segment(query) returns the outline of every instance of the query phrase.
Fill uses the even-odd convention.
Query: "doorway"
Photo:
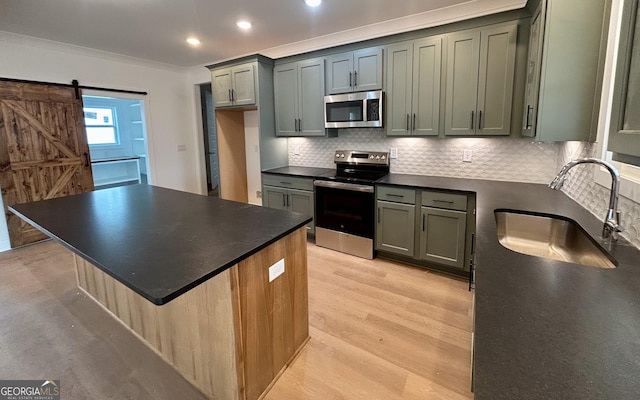
[[[147,139],[144,105],[143,101],[138,99],[107,97],[95,95],[83,95],[83,108],[87,139],[89,145],[95,190],[121,186],[149,182],[149,177]]]
[[[219,185],[220,181],[219,172],[218,147],[217,139],[216,124],[214,114],[212,90],[210,83],[200,85],[201,105],[204,141],[204,146],[207,182],[207,192],[209,196],[220,197],[220,192]]]

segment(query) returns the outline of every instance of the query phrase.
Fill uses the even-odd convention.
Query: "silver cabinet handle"
[[[482,128],[482,111],[479,111],[479,115],[478,120],[479,120],[478,125],[478,129],[481,130]]]
[[[410,116],[411,115],[407,114],[406,125],[406,130],[409,131],[409,122]]]
[[[474,111],[471,111],[471,117],[470,128],[473,132],[474,128]]]
[[[354,74],[354,87],[357,87],[357,71],[355,71]]]
[[[352,84],[352,72],[349,72],[349,85],[350,87],[354,86]]]
[[[297,119],[294,119],[294,131],[297,132],[298,130],[297,123]]]
[[[290,205],[289,196],[289,194],[286,195],[287,203],[287,207],[291,206]]]
[[[291,182],[281,181],[280,180],[280,184],[289,185],[293,184]]]
[[[439,203],[453,204],[454,202],[455,201],[446,200],[434,199],[431,201]]]
[[[301,132],[302,132],[302,120],[300,119],[298,119],[298,131]]]
[[[230,103],[232,100],[231,89],[228,89],[228,96]]]
[[[380,207],[378,207],[377,212],[378,210],[377,214],[378,218],[378,223],[382,222],[381,221],[380,213],[381,213]]]
[[[283,207],[286,207],[286,200],[284,192],[282,195],[283,201]]]
[[[413,117],[413,122],[412,126],[413,125],[412,129],[415,131],[416,129],[416,115],[414,112]]]
[[[425,216],[426,216],[423,212],[422,217],[422,230],[424,233],[425,229]]]
[[[404,198],[404,195],[390,194],[386,194],[386,196],[393,197]]]

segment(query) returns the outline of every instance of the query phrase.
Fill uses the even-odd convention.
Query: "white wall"
[[[170,66],[93,50],[23,36],[0,32],[0,76],[7,78],[69,83],[76,78],[82,85],[124,89],[149,92],[145,98],[148,111],[147,130],[152,184],[184,191],[202,193],[197,143],[195,136],[194,102],[187,80],[187,70]],[[8,236],[6,228],[3,224],[0,228],[0,249],[5,249]],[[186,151],[178,152],[177,145],[186,145]]]
[[[261,172],[260,163],[259,142],[258,111],[244,111],[245,147],[247,175],[248,203],[262,206],[262,199],[257,197],[256,192],[261,190]]]

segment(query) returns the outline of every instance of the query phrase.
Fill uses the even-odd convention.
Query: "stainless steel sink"
[[[495,211],[498,238],[502,246],[519,253],[600,268],[615,268],[616,264],[575,221],[555,215],[531,213],[514,210],[504,210],[500,209]]]

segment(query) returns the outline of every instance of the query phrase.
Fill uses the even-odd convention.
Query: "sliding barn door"
[[[89,156],[89,150],[85,133],[81,95],[78,99],[73,88],[60,86],[0,81],[0,183],[10,237],[11,246],[16,247],[44,239],[46,236],[8,211],[7,206],[76,194],[93,190],[93,182]]]

